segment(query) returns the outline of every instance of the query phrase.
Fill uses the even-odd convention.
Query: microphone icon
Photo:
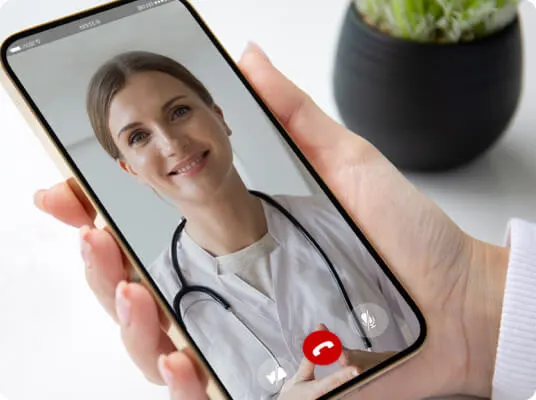
[[[390,317],[384,308],[374,303],[362,303],[355,307],[348,315],[348,322],[353,329],[355,333],[361,335],[365,334],[370,338],[377,338],[384,334],[391,322],[397,322],[390,320]]]
[[[376,318],[372,315],[368,309],[361,313],[360,317],[364,325],[369,331],[373,329],[377,326]]]

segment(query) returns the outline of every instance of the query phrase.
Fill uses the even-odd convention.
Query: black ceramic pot
[[[522,41],[520,23],[517,19],[502,31],[479,40],[461,44],[425,44],[392,37],[366,24],[352,3],[348,10],[343,24],[335,61],[334,78],[334,94],[341,117],[346,126],[372,143],[400,169],[416,171],[431,171],[446,170],[464,165],[482,155],[498,140],[509,125],[517,109],[522,85]]]

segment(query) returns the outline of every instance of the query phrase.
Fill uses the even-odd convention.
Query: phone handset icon
[[[322,343],[321,343],[314,348],[312,352],[315,357],[318,357],[321,353],[322,349],[328,348],[329,349],[333,348],[336,345],[331,341],[326,341]]]
[[[339,338],[332,332],[325,330],[319,330],[310,334],[305,340],[302,347],[305,356],[313,365],[329,365],[337,361],[341,356],[343,352],[343,347]]]

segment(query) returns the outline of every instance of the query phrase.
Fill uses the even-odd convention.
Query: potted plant
[[[414,171],[434,171],[450,169],[464,165],[485,153],[501,136],[510,124],[518,106],[522,85],[522,37],[518,12],[518,0],[352,0],[345,15],[336,55],[334,74],[334,96],[343,122],[351,129],[371,142],[399,168]]]

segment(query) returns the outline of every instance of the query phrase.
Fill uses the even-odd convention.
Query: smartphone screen
[[[6,68],[57,146],[141,270],[143,274],[224,391],[231,399],[329,398],[417,349],[425,339],[422,315],[323,182],[234,65],[227,54],[190,5],[177,0],[122,1],[16,35],[4,44],[2,55]],[[312,372],[302,380],[324,382],[319,393],[300,393],[295,376],[300,367]],[[328,380],[349,364],[359,367],[359,374],[338,381]]]

